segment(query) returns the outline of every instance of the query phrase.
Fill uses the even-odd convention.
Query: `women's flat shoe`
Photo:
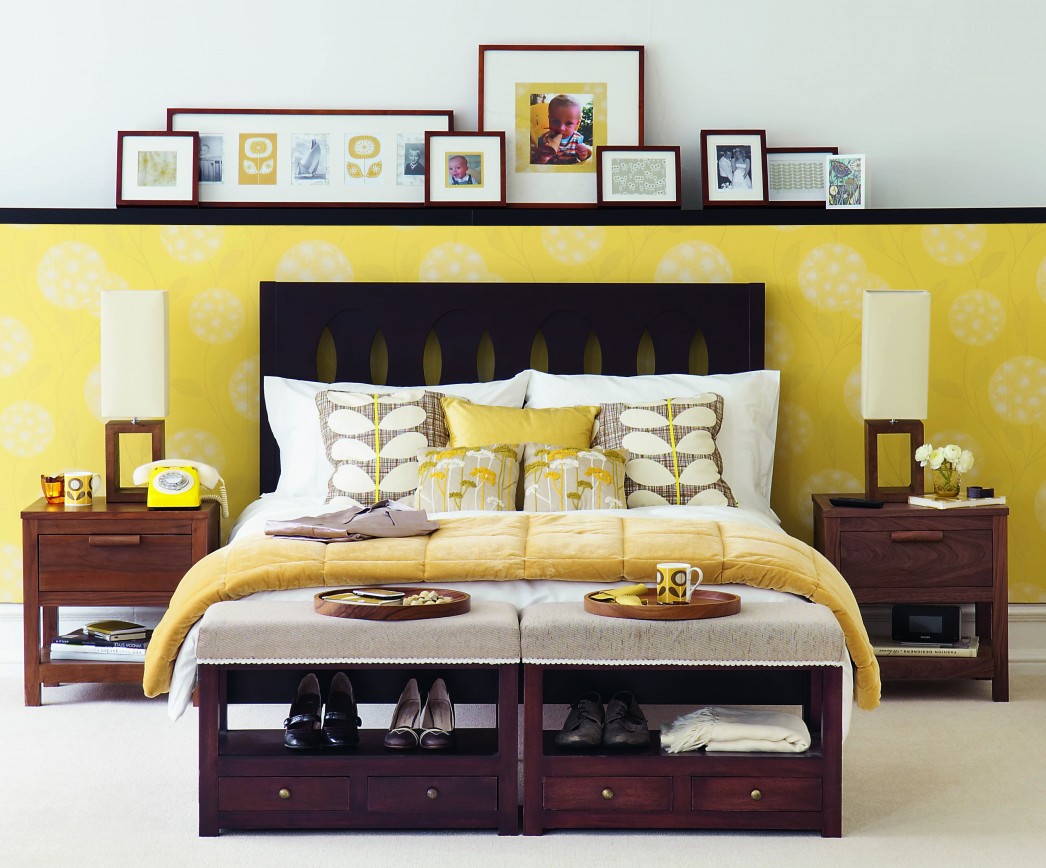
[[[420,723],[421,709],[420,693],[416,679],[411,678],[406,684],[395,707],[389,729],[384,738],[385,747],[395,749],[410,749],[418,747],[420,743],[420,739],[417,729]]]
[[[301,680],[284,723],[284,744],[286,748],[295,750],[319,748],[324,744],[324,738],[321,729],[320,711],[322,703],[318,678],[311,672]]]
[[[618,691],[607,704],[602,739],[603,746],[614,748],[626,748],[639,747],[649,744],[650,736],[646,718],[630,691]]]
[[[585,694],[572,705],[561,730],[555,737],[556,746],[572,749],[596,747],[602,745],[603,739],[604,711],[599,693],[591,692]]]
[[[455,713],[444,680],[438,677],[428,692],[420,721],[420,746],[424,749],[449,749],[455,744]]]
[[[339,671],[333,677],[324,709],[322,731],[326,746],[330,748],[342,748],[356,746],[359,742],[359,728],[361,721],[358,714],[352,686],[346,673]]]

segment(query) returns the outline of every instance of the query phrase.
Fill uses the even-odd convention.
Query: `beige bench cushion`
[[[522,661],[526,663],[663,664],[789,665],[840,665],[844,659],[844,636],[833,613],[827,607],[802,601],[790,602],[742,602],[740,613],[726,617],[696,620],[643,620],[606,617],[585,612],[581,603],[545,603],[530,605],[524,610],[520,624]]]
[[[245,662],[260,663],[385,663],[389,662],[506,664],[520,661],[518,612],[509,603],[472,600],[469,613],[447,617],[394,622],[339,618],[315,613],[312,600],[304,601],[226,601],[210,606],[201,621],[197,644],[197,660],[202,664]]]

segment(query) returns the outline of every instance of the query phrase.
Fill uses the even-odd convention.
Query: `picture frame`
[[[866,154],[844,154],[824,157],[826,178],[825,197],[826,209],[862,209],[866,207],[868,183]]]
[[[426,146],[425,205],[475,206],[506,205],[505,135],[503,131],[477,132],[427,132],[425,140]]]
[[[681,207],[681,150],[679,146],[629,146],[607,145],[597,151],[597,205],[602,206],[656,206]]]
[[[507,205],[595,206],[596,200],[596,153],[605,145],[643,145],[644,47],[635,45],[479,45],[478,127],[483,132],[502,131],[506,136]],[[557,126],[555,130],[548,128],[550,111]]]
[[[201,206],[360,206],[422,205],[425,189],[423,156],[412,164],[411,157],[424,150],[424,137],[427,132],[453,130],[452,110],[377,110],[168,108],[166,125],[170,131],[194,130],[200,135],[199,202]]]
[[[763,205],[768,204],[766,142],[765,130],[702,130],[701,135],[701,149],[703,196],[703,206],[730,205]],[[741,163],[740,170],[736,164],[740,159]]]
[[[826,178],[825,157],[838,154],[838,146],[822,147],[767,147],[767,176],[769,205],[825,207]]]
[[[135,205],[160,206],[198,204],[198,170],[199,136],[193,132],[146,131],[119,131],[117,140],[116,203],[117,207]]]

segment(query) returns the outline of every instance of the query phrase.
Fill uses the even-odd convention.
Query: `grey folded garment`
[[[369,507],[353,507],[316,516],[306,516],[285,520],[270,520],[266,522],[265,534],[276,537],[304,539],[327,542],[358,541],[381,537],[405,537],[430,534],[439,527],[438,523],[430,520],[424,510],[415,510],[394,505],[387,500],[382,500]]]
[[[661,736],[661,746],[669,753],[679,753],[705,747],[706,752],[727,751],[799,752],[809,749],[811,741],[809,730],[802,718],[797,715],[783,712],[713,706],[700,709],[677,718]]]

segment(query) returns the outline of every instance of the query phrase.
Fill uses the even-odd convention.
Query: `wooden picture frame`
[[[767,179],[769,204],[777,206],[804,206],[825,207],[826,173],[825,156],[838,155],[838,146],[822,147],[767,147]]]
[[[656,206],[681,207],[681,150],[679,146],[608,146],[599,149],[597,153],[597,205],[602,206]]]
[[[701,135],[701,150],[703,193],[703,203],[706,207],[720,205],[764,205],[768,203],[766,145],[766,130],[702,130]]]
[[[199,136],[194,132],[148,131],[119,131],[117,141],[116,206],[143,205],[153,206],[194,205],[198,203],[198,172]]]
[[[865,154],[847,154],[824,157],[826,178],[825,197],[826,209],[862,209],[866,207],[868,182],[866,158]]]
[[[506,202],[505,153],[505,133],[501,131],[488,132],[426,132],[426,144],[425,205],[475,206],[503,206]]]
[[[421,205],[424,199],[424,163],[410,165],[411,152],[424,148],[425,132],[453,130],[452,110],[368,110],[169,108],[166,117],[169,131],[194,130],[200,134],[199,204],[211,206],[316,206]]]
[[[480,131],[503,131],[506,135],[507,204],[512,205],[542,205],[593,206],[596,201],[596,152],[605,145],[643,145],[644,53],[643,46],[573,45],[480,45],[479,50],[478,114]],[[548,127],[550,110],[566,124],[567,142]],[[581,143],[568,139],[580,134]]]

